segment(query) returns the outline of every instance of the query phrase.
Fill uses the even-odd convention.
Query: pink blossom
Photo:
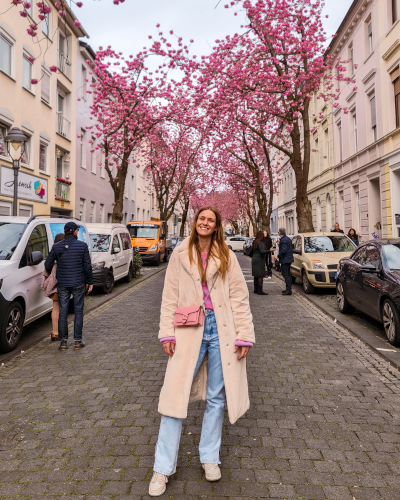
[[[38,82],[38,80],[36,79],[31,79],[31,83],[32,85],[36,85]]]
[[[54,66],[52,66],[49,68],[51,72],[57,72],[57,67],[53,65]]]

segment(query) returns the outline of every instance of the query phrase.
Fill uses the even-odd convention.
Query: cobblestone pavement
[[[225,420],[221,453],[223,479],[215,484],[207,483],[199,463],[198,446],[204,403],[191,405],[188,418],[184,423],[177,473],[171,478],[164,499],[209,500],[213,498],[236,500],[265,499],[400,500],[400,374],[381,358],[297,293],[290,297],[281,295],[281,283],[269,279],[265,286],[269,296],[250,296],[258,342],[247,358],[252,408],[234,427]],[[88,345],[83,351],[61,353],[47,339],[0,368],[0,498],[83,500],[113,500],[146,499],[159,423],[157,401],[167,361],[157,340],[158,320],[164,273],[159,273],[145,282],[111,300],[85,316],[84,335]],[[252,287],[248,259],[238,255],[251,291]]]

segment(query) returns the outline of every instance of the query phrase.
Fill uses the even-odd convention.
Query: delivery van
[[[157,219],[150,221],[134,221],[127,224],[127,228],[130,234],[132,241],[132,245],[135,250],[139,252],[144,263],[149,262],[159,266],[161,261],[167,262],[170,253],[171,241],[167,240],[166,233],[167,226],[166,222]]]
[[[8,352],[16,348],[22,335],[23,327],[51,311],[53,307],[53,301],[45,296],[42,289],[44,262],[53,245],[55,236],[60,233],[64,233],[64,226],[69,219],[56,216],[38,216],[29,217],[0,216],[0,353]],[[79,228],[78,239],[88,244],[90,252],[89,234],[85,223],[78,221]]]

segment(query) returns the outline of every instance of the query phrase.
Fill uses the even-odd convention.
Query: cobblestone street
[[[400,373],[300,294],[282,297],[281,281],[264,280],[267,297],[253,295],[249,259],[238,253],[250,290],[257,342],[248,358],[251,409],[234,427],[225,420],[221,454],[223,480],[213,484],[206,481],[199,462],[198,446],[204,403],[192,405],[184,425],[177,472],[170,480],[164,498],[194,500],[217,498],[235,500],[265,499],[399,500],[400,493]],[[70,349],[64,354],[47,339],[0,367],[0,498],[102,500],[146,499],[159,423],[157,405],[167,360],[157,339],[160,303],[165,273],[161,272],[135,287],[127,290],[85,316],[84,335],[88,347],[81,351]]]

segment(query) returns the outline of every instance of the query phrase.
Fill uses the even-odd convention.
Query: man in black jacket
[[[291,239],[286,235],[286,228],[280,228],[279,231],[280,240],[279,245],[279,252],[278,257],[280,265],[281,263],[282,274],[286,284],[286,290],[282,291],[283,295],[292,295],[292,281],[290,273],[290,265],[294,262],[293,253],[293,247]]]
[[[57,287],[59,307],[60,311],[59,316],[59,338],[61,341],[59,349],[63,351],[67,350],[68,330],[68,324],[67,319],[69,303],[71,295],[73,296],[75,313],[74,330],[75,349],[82,349],[85,345],[82,340],[83,318],[83,310],[86,287],[88,287],[88,292],[92,291],[93,287],[92,266],[88,247],[85,242],[78,240],[77,235],[80,227],[72,221],[65,224],[64,231],[65,236],[63,240],[53,245],[53,247],[48,256],[45,263],[45,269],[50,274],[55,262],[57,262],[57,268],[56,277],[58,282]]]

